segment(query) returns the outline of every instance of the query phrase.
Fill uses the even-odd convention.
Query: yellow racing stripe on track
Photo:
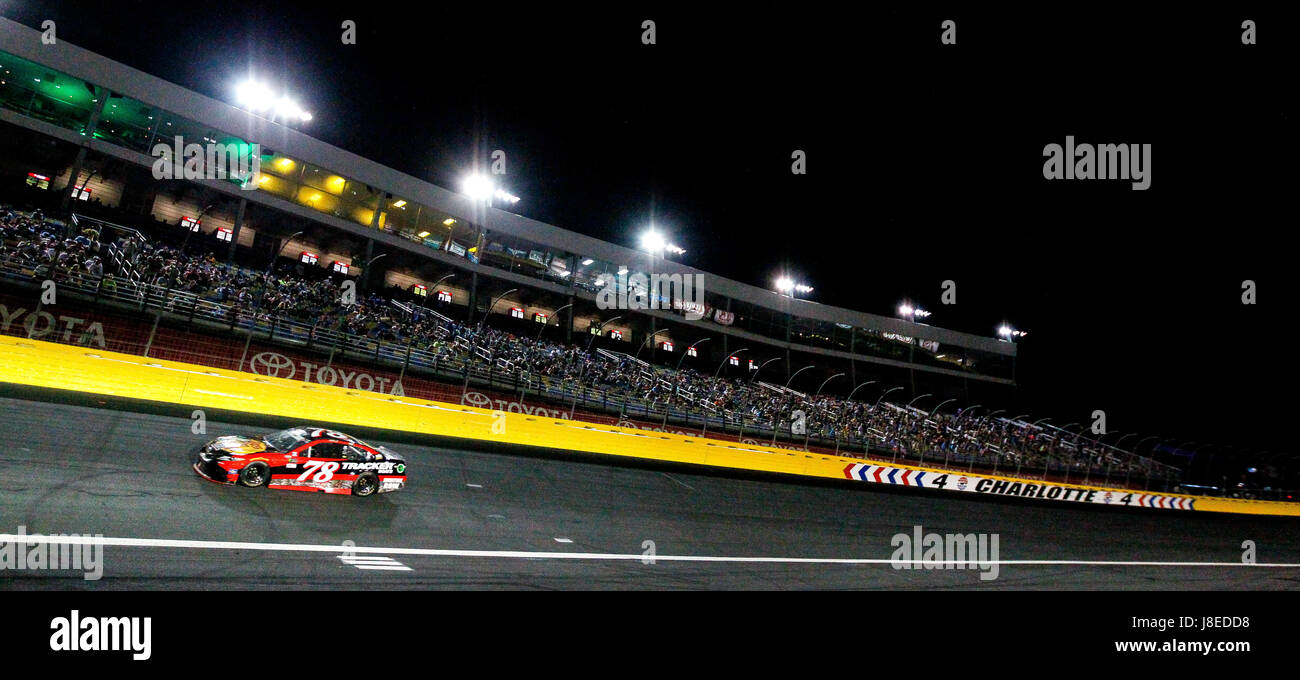
[[[325,422],[608,455],[845,480],[844,468],[849,464],[864,463],[937,474],[962,474],[954,471],[791,450],[516,413],[496,412],[491,410],[284,379],[0,335],[0,382],[191,406],[286,417],[307,422]],[[1250,514],[1300,516],[1300,504],[1162,494],[1170,498],[1195,498],[1196,510]],[[1064,488],[1130,493],[1120,489],[1072,484],[1055,484]],[[979,473],[978,477],[1022,483],[1026,480]]]

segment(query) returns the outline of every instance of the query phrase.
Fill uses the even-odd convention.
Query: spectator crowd
[[[258,271],[219,261],[209,252],[185,252],[127,233],[106,243],[97,231],[46,218],[38,211],[27,215],[0,207],[0,260],[30,268],[35,279],[76,280],[112,293],[127,280],[220,303],[231,320],[244,316],[290,319],[368,339],[408,344],[442,359],[506,366],[553,384],[597,390],[623,398],[640,400],[658,410],[668,407],[744,424],[745,429],[775,429],[789,433],[800,412],[809,437],[875,447],[903,460],[939,459],[1004,470],[1052,466],[1054,470],[1120,476],[1149,474],[1152,461],[1100,445],[1089,437],[1013,420],[959,410],[953,414],[933,414],[888,403],[875,404],[829,396],[814,397],[738,378],[715,377],[686,368],[677,370],[653,366],[622,353],[590,351],[582,346],[549,342],[481,325],[473,326],[435,315],[412,313],[379,295],[357,296],[353,304],[343,304],[341,285],[327,275],[312,279],[288,267]]]

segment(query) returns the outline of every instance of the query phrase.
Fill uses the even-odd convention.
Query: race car
[[[196,449],[193,458],[193,469],[206,480],[226,484],[241,484],[245,486],[367,496],[403,489],[407,478],[406,459],[383,446],[373,446],[346,434],[328,429],[300,426],[256,437],[222,436]]]

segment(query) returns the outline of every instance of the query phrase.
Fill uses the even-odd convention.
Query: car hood
[[[259,439],[235,436],[224,436],[212,441],[208,446],[209,451],[233,455],[246,455],[268,451],[265,443]]]
[[[383,454],[385,460],[397,463],[406,463],[406,457],[383,446],[379,446],[375,449]]]

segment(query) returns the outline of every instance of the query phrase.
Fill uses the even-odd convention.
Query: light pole
[[[932,419],[936,412],[944,405],[957,400],[955,398],[951,398],[940,403],[928,414],[927,419]]]
[[[495,306],[499,301],[507,295],[518,290],[518,288],[515,288],[508,290],[498,296],[491,302],[479,324],[479,330],[481,331]]]
[[[370,265],[375,261],[388,255],[387,253],[382,253],[371,258],[367,261],[362,272],[363,282],[362,291],[368,291],[368,285],[370,273]]]
[[[559,312],[565,309],[573,306],[573,303],[569,303],[553,311],[551,314],[557,318],[557,327],[559,324]],[[549,324],[550,323],[543,323],[535,340],[535,344],[539,343],[541,335]]]
[[[998,414],[1006,412],[1006,409],[998,409],[988,414],[983,418],[991,419]]]
[[[271,261],[270,265],[268,266],[268,270],[273,268],[276,260],[280,257],[283,250],[294,238],[303,234],[304,232],[300,230],[300,231],[294,233],[288,237],[285,241],[277,250]]]
[[[841,372],[828,377],[821,385],[815,394],[813,404],[815,406],[821,392],[828,383],[836,378],[846,375],[845,373]],[[811,429],[805,425],[805,431],[806,435],[804,448],[807,449],[810,439]]]
[[[661,333],[666,332],[671,329],[665,328],[651,334],[643,341],[638,349],[637,353],[634,358],[639,359],[639,354],[649,342],[652,339],[657,335]]]
[[[201,210],[195,220],[195,225],[196,229],[187,229],[187,234],[182,244],[181,250],[184,254],[189,238],[200,225],[202,216],[212,208],[216,204],[209,204]],[[86,183],[82,183],[82,188],[84,189]]]
[[[731,353],[727,355],[719,365],[717,370],[715,372],[715,379],[719,376],[722,368],[730,359],[743,352],[748,350],[748,348],[742,348],[742,349]]]
[[[761,372],[762,368],[769,364],[773,362],[782,360],[782,357],[776,357],[768,360],[762,363],[754,372],[751,376],[749,381],[749,385],[753,386],[752,385],[759,372]]]
[[[877,408],[882,399],[891,392],[904,389],[902,386],[897,386],[885,391],[881,394],[873,405],[873,411]]]
[[[711,340],[711,338],[706,337],[695,342],[688,346],[679,359],[675,370],[680,371],[682,363],[688,355],[691,348],[697,347],[704,342]]]
[[[797,375],[802,372],[809,369],[814,368],[814,365],[809,365],[795,371],[790,377],[784,387],[788,390],[789,386]],[[773,433],[772,446],[775,446],[775,442],[776,440],[778,427],[777,418],[774,416],[772,424]]]
[[[798,370],[793,374],[790,377],[784,387],[788,389],[794,378],[800,373],[805,370],[809,369],[814,368],[814,365],[809,365]]]
[[[906,407],[911,408],[915,402],[921,399],[928,397],[933,396],[930,392],[925,394],[921,395],[914,398],[909,402]]]
[[[861,383],[853,388],[846,399],[846,403],[851,400],[853,395],[855,394],[857,390],[868,385],[874,384],[878,382],[877,380],[872,380]]]
[[[844,415],[847,411],[851,403],[853,395],[855,394],[858,389],[878,382],[877,380],[871,380],[859,384],[854,387],[844,401],[844,405],[841,410],[840,419],[844,420]]]
[[[607,320],[597,325],[597,333],[591,334],[587,348],[587,352],[589,353],[594,339],[600,335],[600,331],[602,331],[604,326],[623,317],[620,315]]]

